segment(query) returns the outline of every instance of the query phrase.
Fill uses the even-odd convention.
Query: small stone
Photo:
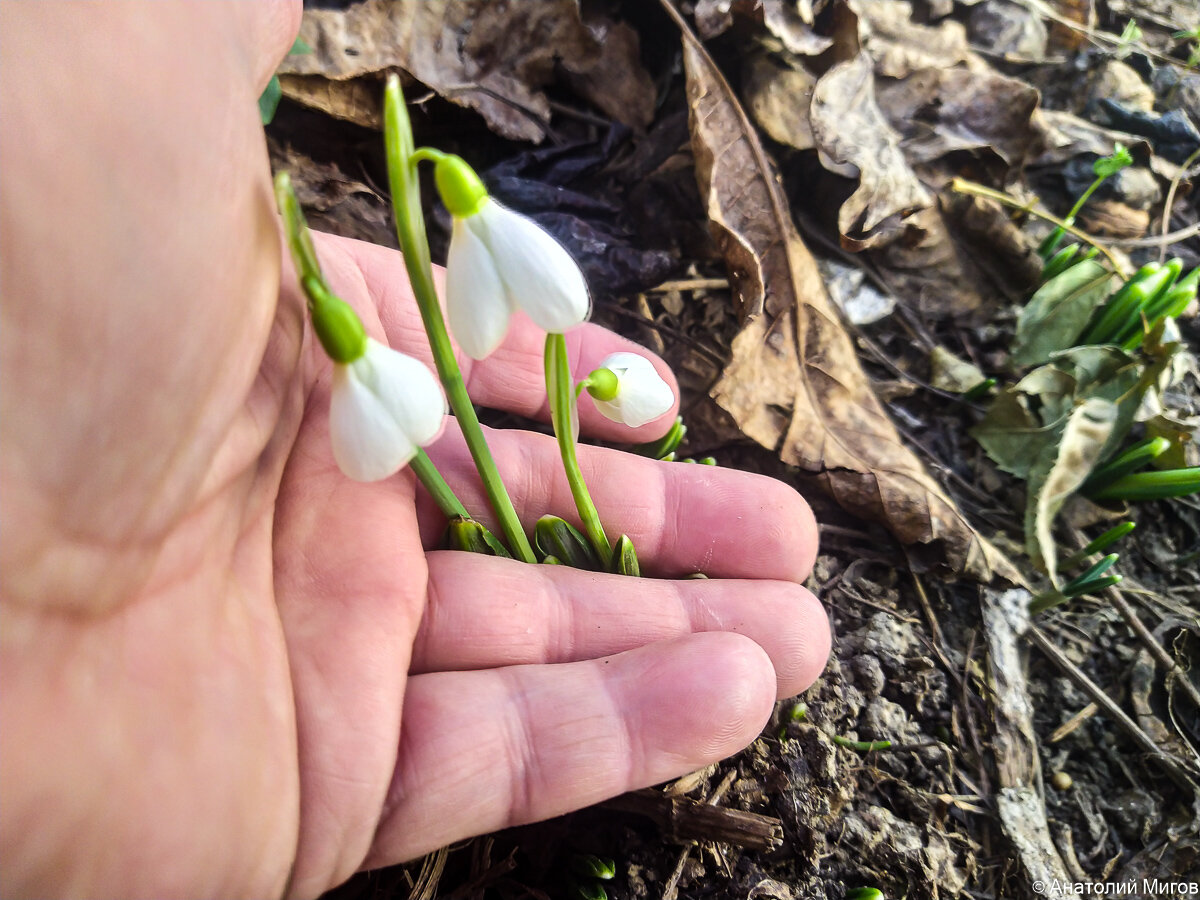
[[[1065,791],[1071,788],[1073,784],[1073,780],[1070,775],[1063,771],[1058,771],[1052,774],[1051,783],[1056,789],[1061,791]]]

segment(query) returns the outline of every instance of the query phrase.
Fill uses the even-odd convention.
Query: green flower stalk
[[[1076,216],[1090,197],[1106,179],[1133,163],[1133,159],[1126,147],[1117,141],[1114,146],[1114,152],[1110,156],[1097,159],[1093,165],[1093,170],[1096,178],[1077,201],[1063,221],[1069,226],[1073,225]],[[1048,260],[1052,258],[1066,233],[1064,228],[1057,226],[1037,250],[1042,258]]]
[[[562,334],[548,333],[545,344],[545,375],[552,421],[569,486],[586,534],[596,554],[606,565],[612,560],[613,550],[579,468],[576,452],[578,425],[577,409],[565,339]]]
[[[437,296],[415,169],[413,138],[410,123],[397,76],[389,76],[385,93],[384,114],[385,146],[397,235],[416,300],[430,343],[438,373],[451,407],[458,421],[503,535],[516,556],[525,562],[536,563],[536,557],[498,472],[467,391],[452,348]]]
[[[286,240],[297,268],[315,333],[334,366],[330,413],[330,429],[334,459],[347,476],[358,481],[376,481],[390,476],[408,463],[447,516],[465,515],[464,509],[421,448],[441,432],[446,405],[434,377],[422,363],[369,338],[359,317],[345,301],[333,294],[324,280],[310,235],[286,172],[276,177],[276,197],[284,222]]]

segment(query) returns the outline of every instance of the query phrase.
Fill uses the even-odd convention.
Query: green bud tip
[[[360,358],[366,352],[367,338],[363,324],[353,309],[345,301],[329,292],[319,280],[311,276],[304,276],[302,283],[308,298],[314,329],[326,353],[335,363],[348,364]]]
[[[617,396],[619,382],[615,373],[606,368],[601,368],[591,372],[585,382],[588,393],[595,399],[603,402],[612,400]]]
[[[459,156],[447,154],[438,159],[435,166],[435,182],[444,204],[451,215],[457,218],[464,218],[476,214],[488,196],[486,188],[478,176],[468,163]]]

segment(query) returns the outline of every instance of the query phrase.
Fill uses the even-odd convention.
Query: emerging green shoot
[[[677,417],[668,432],[661,438],[657,440],[633,446],[633,452],[653,459],[663,460],[677,449],[686,434],[687,429],[683,422],[682,417]]]
[[[616,866],[613,860],[599,857],[592,854],[576,854],[571,857],[570,866],[573,873],[581,878],[593,878],[605,881],[612,880],[616,874]]]
[[[1095,469],[1081,487],[1081,492],[1089,496],[1093,491],[1101,489],[1127,474],[1139,471],[1147,466],[1155,459],[1170,448],[1170,440],[1161,436],[1155,436],[1136,443],[1108,462]]]
[[[840,746],[862,752],[870,752],[890,749],[893,746],[891,740],[869,741],[871,742],[853,740],[839,735],[834,735],[832,739],[834,743]]]
[[[1076,553],[1065,560],[1060,564],[1060,570],[1065,570],[1081,564],[1090,556],[1104,550],[1136,529],[1136,523],[1132,521],[1125,521],[1100,535]]]
[[[448,524],[446,542],[448,549],[457,550],[504,558],[511,558],[509,551],[482,523],[465,516],[458,516],[451,519]]]
[[[1097,312],[1092,324],[1080,339],[1079,344],[1098,344],[1117,343],[1119,337],[1140,326],[1143,309],[1154,303],[1167,292],[1180,274],[1182,261],[1178,259],[1173,259],[1163,265],[1153,262],[1145,265],[1117,291],[1108,300]]]
[[[543,558],[553,558],[555,563],[590,571],[600,571],[602,567],[586,537],[567,521],[553,515],[544,515],[536,523],[534,533],[534,545]]]
[[[1142,472],[1126,475],[1089,493],[1090,499],[1135,502],[1174,498],[1200,492],[1200,467],[1187,467],[1162,471]]]

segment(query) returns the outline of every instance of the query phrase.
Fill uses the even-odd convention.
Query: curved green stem
[[[586,534],[605,568],[612,557],[612,547],[606,535],[597,510],[590,496],[577,461],[575,424],[577,420],[576,404],[565,340],[562,334],[549,333],[545,339],[545,371],[552,421],[570,488]]]
[[[385,146],[397,236],[423,323],[429,339],[438,373],[501,529],[515,555],[526,562],[536,563],[536,558],[491,455],[454,354],[434,285],[431,260],[420,202],[419,185],[410,165],[414,151],[411,129],[397,76],[389,77],[385,95]]]
[[[413,471],[447,518],[461,517],[470,518],[469,514],[423,449],[419,449],[409,464]]]

